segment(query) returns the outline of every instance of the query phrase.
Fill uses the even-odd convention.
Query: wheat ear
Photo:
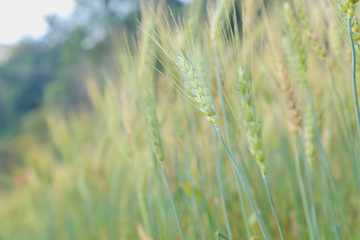
[[[249,150],[251,155],[256,159],[257,163],[260,168],[267,193],[269,200],[280,234],[282,240],[285,239],[272,196],[266,175],[266,168],[264,163],[265,157],[262,140],[261,136],[262,124],[258,119],[253,101],[252,93],[250,85],[245,76],[245,72],[240,67],[239,71],[238,84],[238,90],[240,97],[240,103],[242,116],[246,130],[246,134],[249,146]]]
[[[182,240],[185,240],[183,229],[175,203],[175,202],[169,183],[164,166],[164,161],[165,157],[163,148],[163,144],[160,133],[159,125],[157,117],[154,98],[151,93],[145,93],[144,98],[144,102],[145,110],[148,126],[149,139],[150,139],[153,157],[155,161],[159,166],[160,171],[163,179],[164,184],[166,188],[170,199],[171,205],[175,215],[177,224],[180,234]]]
[[[254,202],[251,196],[246,183],[240,169],[233,156],[231,152],[227,146],[224,140],[221,132],[219,128],[215,108],[210,92],[201,78],[198,72],[190,61],[182,55],[180,55],[176,64],[182,76],[185,77],[185,81],[186,81],[184,85],[191,94],[190,98],[194,101],[196,106],[200,111],[204,113],[209,122],[212,123],[227,153],[230,158],[234,168],[237,174],[253,209],[262,232],[265,239],[269,239],[261,219]]]

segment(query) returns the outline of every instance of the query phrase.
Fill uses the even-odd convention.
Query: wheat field
[[[138,239],[142,240],[195,239],[320,239],[360,239],[360,117],[356,84],[360,70],[360,29],[356,8],[358,4],[356,0],[194,0],[179,12],[175,12],[160,1],[141,1],[141,12],[136,37],[130,37],[125,33],[113,39],[113,63],[118,71],[105,73],[100,76],[89,73],[85,83],[91,107],[75,112],[65,112],[45,106],[42,110],[50,141],[44,142],[25,136],[16,143],[26,162],[25,166],[14,178],[14,187],[0,198],[0,239],[48,240],[53,239]]]

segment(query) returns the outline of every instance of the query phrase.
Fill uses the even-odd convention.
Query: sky
[[[45,20],[45,16],[51,14],[56,14],[62,17],[66,17],[70,15],[74,7],[74,3],[73,0],[0,0],[0,44],[14,44],[22,38],[24,37],[39,38],[45,34],[47,29],[47,25]]]

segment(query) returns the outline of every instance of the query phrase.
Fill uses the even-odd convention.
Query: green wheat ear
[[[311,28],[309,19],[306,12],[307,11],[303,0],[295,0],[295,9],[297,13],[298,18],[301,25],[306,34],[305,34],[312,47],[313,50],[317,55],[319,59],[320,60],[328,64],[327,60],[328,60],[326,57],[328,53],[326,47],[321,43],[320,42],[313,29]]]
[[[287,55],[290,60],[293,70],[296,74],[298,83],[303,87],[306,87],[307,83],[306,74],[307,70],[307,66],[306,53],[302,40],[300,31],[295,17],[293,11],[288,3],[284,3],[284,12],[289,34],[290,40],[288,46],[290,51],[288,51]]]
[[[345,14],[349,14],[347,15],[352,18],[353,16],[354,18],[354,4],[355,4],[360,1],[358,0],[345,0],[342,5],[342,10]]]
[[[252,95],[251,88],[249,83],[246,79],[244,70],[239,68],[238,85],[238,92],[240,96],[240,103],[242,116],[247,133],[246,134],[249,146],[249,150],[251,154],[256,160],[259,166],[262,173],[266,173],[266,168],[264,164],[265,158],[261,136],[262,124],[258,119],[256,114],[256,110],[252,100]]]
[[[195,103],[197,108],[206,115],[206,118],[212,123],[216,125],[218,123],[216,114],[216,110],[209,90],[205,85],[198,72],[194,67],[184,56],[180,55],[176,63],[182,75],[186,77],[186,81],[184,85],[191,94],[193,96],[190,96]]]
[[[240,97],[240,103],[242,116],[246,130],[246,134],[251,155],[256,159],[257,163],[260,168],[265,186],[267,191],[268,198],[277,224],[281,239],[283,240],[285,239],[272,196],[268,181],[266,176],[265,157],[262,141],[261,135],[262,125],[261,121],[257,117],[255,106],[252,99],[253,94],[252,94],[250,82],[246,78],[244,70],[240,68],[239,70],[238,83],[238,90]]]
[[[306,108],[304,120],[304,141],[305,155],[310,167],[312,167],[313,164],[316,157],[315,144],[316,137],[315,132],[315,121],[311,105],[309,103]]]
[[[158,120],[157,118],[155,106],[155,101],[153,97],[150,93],[148,93],[148,92],[144,94],[144,104],[147,121],[148,127],[149,141],[150,139],[152,153],[157,163],[162,163],[164,160],[164,153],[163,144],[160,133]]]
[[[182,240],[185,240],[184,233],[177,209],[175,203],[174,197],[171,191],[167,175],[165,170],[164,163],[165,156],[164,153],[163,144],[160,133],[159,125],[157,117],[155,104],[155,100],[152,94],[147,91],[144,95],[144,104],[145,110],[148,126],[149,140],[150,138],[152,152],[154,159],[159,166],[159,169],[161,174],[170,199],[170,201],[176,220],[180,235]]]

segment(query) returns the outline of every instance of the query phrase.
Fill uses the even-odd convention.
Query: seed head
[[[318,57],[321,61],[325,62],[326,60],[327,51],[324,45],[325,44],[320,43],[320,42],[313,30],[310,26],[309,21],[309,19],[306,13],[306,8],[304,3],[303,0],[296,0],[295,3],[297,15],[299,19],[299,21],[306,34],[305,34],[311,45],[313,50],[314,50]]]
[[[182,75],[186,78],[185,87],[188,89],[192,96],[192,98],[195,102],[199,110],[205,114],[207,119],[212,123],[216,125],[217,123],[216,111],[213,102],[212,98],[208,89],[205,85],[199,74],[193,66],[184,56],[180,55],[176,64],[180,71]]]
[[[293,88],[292,87],[290,83],[290,78],[284,63],[280,63],[279,66],[279,80],[281,85],[281,89],[285,97],[288,110],[290,130],[290,132],[295,133],[297,132],[301,129],[302,125],[301,111],[298,105],[298,100]]]
[[[316,156],[315,145],[315,119],[313,113],[311,104],[307,104],[309,105],[306,107],[304,123],[304,142],[305,154],[307,161],[310,166],[312,166],[314,161],[315,161]]]
[[[238,87],[238,92],[240,96],[240,104],[242,116],[246,130],[246,134],[249,146],[248,148],[250,153],[256,160],[259,166],[262,173],[266,172],[266,168],[264,164],[265,159],[265,155],[263,149],[262,141],[261,136],[262,126],[261,122],[257,119],[256,110],[252,100],[252,96],[250,84],[246,79],[244,71],[241,69],[239,70]]]
[[[152,153],[157,163],[162,163],[164,160],[164,155],[163,144],[160,133],[159,125],[156,113],[155,102],[153,97],[150,93],[146,93],[144,96],[144,103],[147,121],[148,127],[148,132],[151,145]]]
[[[285,3],[284,7],[286,22],[288,26],[290,41],[289,47],[291,52],[288,53],[288,56],[293,66],[293,71],[296,73],[299,84],[306,87],[307,82],[306,75],[307,67],[306,54],[305,49],[298,26],[296,19],[290,6],[288,3]]]
[[[343,12],[350,18],[353,18],[354,17],[355,7],[354,5],[358,2],[360,1],[358,0],[344,0],[344,1],[341,7]]]

